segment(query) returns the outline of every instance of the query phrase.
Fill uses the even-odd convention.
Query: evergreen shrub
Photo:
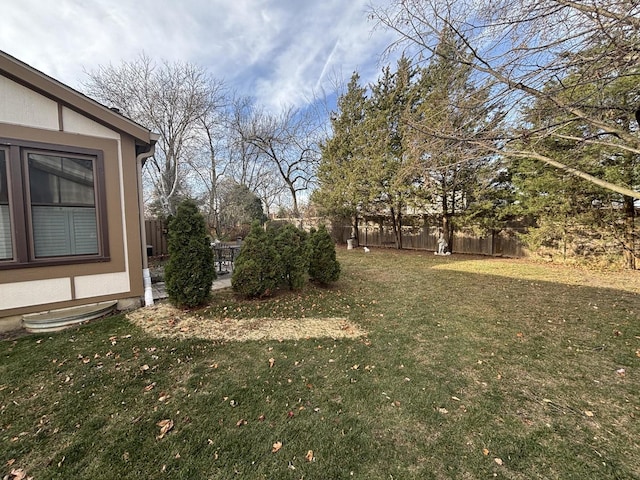
[[[244,240],[238,256],[234,263],[234,268],[231,281],[233,290],[247,297],[259,297],[266,296],[276,289],[282,276],[278,254],[273,244],[259,222],[254,222],[248,235]]]
[[[177,306],[191,308],[206,303],[210,298],[212,282],[216,277],[214,259],[204,219],[193,200],[184,200],[177,208],[176,215],[171,218],[169,223],[168,242],[169,259],[165,269],[165,282],[170,302]]]
[[[336,258],[335,245],[325,226],[321,225],[318,230],[312,229],[309,236],[309,275],[311,280],[322,284],[326,284],[338,280],[340,273],[340,265]]]
[[[309,263],[308,256],[308,249],[307,236],[306,232],[288,223],[273,231],[273,242],[278,253],[280,261],[282,279],[282,283],[292,290],[302,288],[305,282]]]

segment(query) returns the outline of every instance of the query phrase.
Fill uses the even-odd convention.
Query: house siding
[[[20,313],[19,309],[27,308],[28,311],[34,304],[41,305],[49,303],[57,303],[66,300],[71,300],[73,296],[72,291],[71,278],[55,278],[51,279],[36,280],[23,282],[14,282],[0,285],[0,292],[2,292],[2,299],[0,300],[1,314],[13,312]]]
[[[0,123],[6,123],[52,130],[59,130],[58,110],[58,106],[56,102],[45,97],[5,77],[0,76]]]
[[[136,138],[124,132],[111,129],[73,109],[2,75],[0,70],[0,137],[63,146],[88,148],[103,151],[104,157],[106,208],[108,230],[109,260],[105,262],[85,263],[77,265],[36,266],[0,270],[0,331],[10,323],[15,325],[15,316],[25,314],[109,300],[125,300],[138,299],[143,295],[142,264],[136,159]],[[125,121],[115,118],[116,123]]]

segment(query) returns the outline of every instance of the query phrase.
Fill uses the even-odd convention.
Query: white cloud
[[[85,78],[83,69],[92,70],[98,66],[133,59],[143,51],[158,59],[189,61],[206,67],[213,76],[225,79],[229,85],[246,94],[255,96],[259,102],[273,109],[285,104],[302,104],[321,88],[331,89],[330,80],[336,71],[348,78],[354,69],[360,72],[364,82],[373,81],[379,70],[377,63],[380,54],[390,40],[389,35],[381,32],[371,34],[372,24],[366,20],[366,0],[327,0],[320,2],[301,2],[294,0],[129,0],[5,0],[2,7],[3,27],[0,31],[0,49],[77,89]]]

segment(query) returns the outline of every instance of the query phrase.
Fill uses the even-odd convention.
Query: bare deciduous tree
[[[311,114],[306,114],[299,109],[291,107],[284,110],[278,115],[260,112],[255,117],[255,122],[251,125],[251,129],[246,133],[245,140],[249,145],[257,149],[260,153],[278,173],[291,197],[294,216],[299,217],[298,197],[300,192],[308,190],[314,181],[316,168],[319,157],[319,144],[317,123]]]
[[[88,79],[84,84],[86,93],[107,106],[117,108],[123,114],[160,135],[155,156],[147,161],[145,171],[154,186],[154,195],[159,203],[161,213],[168,215],[174,213],[180,190],[188,188],[185,168],[200,140],[203,122],[212,111],[220,107],[223,90],[223,82],[213,78],[201,67],[188,63],[163,61],[158,63],[143,53],[135,60],[122,62],[119,66],[102,66],[88,74]]]
[[[255,192],[265,187],[265,183],[273,184],[271,173],[272,166],[257,147],[247,140],[256,129],[262,115],[261,111],[257,108],[252,97],[235,97],[232,102],[227,121],[228,155],[229,169],[227,173],[238,183],[246,186],[251,190]]]

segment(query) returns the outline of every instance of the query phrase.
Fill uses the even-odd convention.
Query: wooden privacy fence
[[[147,246],[147,254],[150,256],[159,256],[168,254],[167,237],[167,229],[165,223],[161,220],[155,219],[145,220],[145,227]]]
[[[451,250],[455,253],[475,254],[484,255],[514,257],[522,257],[526,255],[525,248],[516,236],[516,230],[495,230],[482,237],[471,231],[455,231]],[[413,228],[409,227],[402,230],[402,248],[437,251],[438,227]],[[392,229],[376,227],[359,227],[359,246],[395,248],[395,239]],[[351,234],[351,226],[346,226],[334,230],[335,239],[344,245]]]
[[[452,251],[458,253],[513,257],[523,257],[527,255],[524,247],[517,237],[515,228],[504,230],[495,230],[485,235],[479,235],[469,230],[456,231],[453,238]],[[437,251],[438,226],[430,227],[405,227],[402,232],[402,248],[432,251]],[[153,256],[168,255],[166,224],[162,220],[153,219],[145,221],[148,255]],[[361,246],[394,248],[396,243],[392,228],[367,226],[359,228],[359,241]],[[334,240],[344,245],[351,236],[351,226],[333,227]]]

